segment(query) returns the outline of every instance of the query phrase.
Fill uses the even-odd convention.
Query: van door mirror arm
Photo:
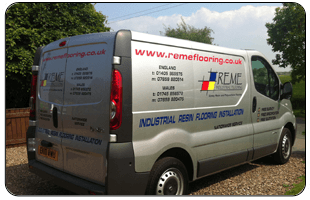
[[[283,90],[283,85],[280,81],[279,90],[279,100],[280,102],[283,98],[282,93],[283,93],[282,88]]]
[[[282,85],[281,86],[281,91],[280,100],[285,99],[290,99],[292,96],[292,88],[293,90],[291,82],[287,82]]]

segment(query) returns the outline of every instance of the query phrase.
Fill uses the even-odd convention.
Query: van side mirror
[[[293,90],[291,82],[287,82],[283,84],[281,88],[281,93],[280,100],[285,99],[290,99],[292,96],[292,90]]]

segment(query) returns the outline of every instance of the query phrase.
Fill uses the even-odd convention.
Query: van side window
[[[252,56],[251,63],[252,61],[252,68],[254,80],[255,87],[258,92],[274,100],[278,100],[279,96],[279,81],[275,73],[267,61],[261,57],[257,56]]]

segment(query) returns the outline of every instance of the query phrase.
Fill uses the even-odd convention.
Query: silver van
[[[27,134],[27,148],[30,171],[78,194],[135,194],[179,195],[187,194],[189,182],[271,154],[277,163],[284,164],[289,160],[296,135],[296,122],[291,103],[292,89],[291,83],[282,84],[271,65],[261,52],[250,50],[238,50],[172,38],[152,35],[125,30],[116,32],[96,33],[65,38],[38,48],[34,60],[30,102],[31,109],[29,127]]]

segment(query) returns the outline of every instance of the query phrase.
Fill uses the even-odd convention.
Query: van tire
[[[290,130],[288,128],[284,128],[281,134],[281,135],[276,153],[273,154],[274,161],[278,164],[285,164],[289,159],[291,155],[292,149],[292,138]]]
[[[166,157],[157,161],[154,165],[151,171],[149,179],[147,186],[146,193],[148,195],[186,195],[188,188],[188,176],[186,168],[183,163],[179,160],[175,158],[171,157]]]

